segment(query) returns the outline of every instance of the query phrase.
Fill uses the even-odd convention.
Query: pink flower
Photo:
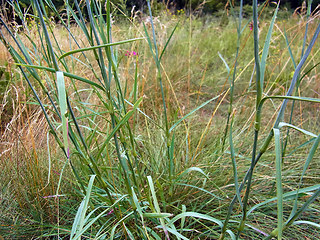
[[[130,52],[132,51],[126,51],[128,52],[124,55],[129,57],[132,56],[136,56],[137,54],[138,53],[134,51]]]
[[[60,173],[54,170],[52,170],[55,174],[60,175]]]
[[[112,208],[107,214],[107,215],[111,215],[114,211]]]
[[[252,31],[254,27],[254,24],[252,20],[249,25],[250,29],[250,31]],[[258,29],[259,27],[259,21],[257,22],[258,24]]]

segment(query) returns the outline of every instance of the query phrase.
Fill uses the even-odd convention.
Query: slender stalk
[[[243,0],[241,0],[240,3],[240,7],[238,24],[237,29],[237,46],[235,60],[234,66],[232,79],[230,82],[230,102],[228,112],[227,120],[222,143],[222,148],[221,150],[223,154],[224,150],[225,142],[226,141],[228,130],[230,127],[230,117],[233,111],[232,108],[233,108],[234,88],[235,81],[236,77],[238,61],[240,47],[241,41],[240,43],[241,37],[241,30],[242,16]],[[229,3],[231,7],[231,11],[235,19],[236,19],[232,3],[231,4],[231,0],[229,0]]]
[[[260,126],[260,119],[257,113],[256,114],[255,129],[254,134],[253,147],[252,152],[251,165],[248,174],[248,180],[246,189],[243,201],[242,218],[238,230],[236,240],[239,236],[244,229],[246,219],[247,215],[247,210],[248,202],[252,179],[256,156],[258,138]],[[260,68],[259,45],[259,34],[258,23],[257,0],[253,0],[253,19],[254,41],[254,51],[256,71],[256,108],[258,108],[260,102],[262,97],[263,85],[262,87],[260,76]]]
[[[311,13],[311,8],[313,0],[308,0],[308,4],[306,20],[306,24],[304,36],[303,40],[303,44],[301,52],[300,61],[304,55],[305,49],[307,42],[307,38],[309,22],[308,23]],[[290,135],[290,128],[287,129],[286,137],[284,141],[282,153],[282,158],[284,159],[286,152],[288,142]],[[289,124],[291,124],[293,120],[294,111],[295,107],[295,101],[292,102],[292,103],[290,115]],[[300,81],[301,79],[299,74],[298,79],[299,79],[296,86],[296,90],[295,95],[299,94],[298,93],[299,88],[300,84]],[[296,68],[296,65],[293,58],[292,60],[294,65]]]
[[[171,182],[173,177],[174,171],[174,165],[173,160],[170,156],[170,136],[168,119],[167,114],[167,109],[164,90],[161,73],[161,64],[160,60],[157,46],[156,37],[154,26],[151,9],[150,2],[150,0],[147,0],[147,4],[149,12],[149,15],[151,23],[153,38],[153,44],[154,52],[153,54],[157,69],[157,79],[158,79],[161,91],[163,110],[165,126],[166,147],[166,155],[168,160],[168,164],[169,180]],[[146,28],[145,31],[149,40],[150,50],[153,52],[152,48],[150,44],[150,39],[147,33]],[[172,194],[172,190],[171,189],[170,194],[171,195]]]

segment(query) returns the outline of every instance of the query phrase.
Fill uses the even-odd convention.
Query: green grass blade
[[[158,49],[157,44],[155,30],[154,26],[152,13],[151,9],[150,0],[147,0],[147,3],[151,25],[153,37],[153,48],[151,44],[149,35],[147,34],[147,37],[149,44],[151,52],[153,53],[153,49],[154,47],[154,59],[156,64],[157,70],[157,76],[159,83],[161,92],[163,109],[164,118],[165,126],[166,132],[165,130],[166,140],[168,144],[169,142],[169,125],[167,113],[167,106],[165,98],[165,94],[161,75],[161,63],[159,57]],[[171,182],[172,176],[169,171],[169,179]],[[167,153],[168,161],[169,159],[169,154],[168,149]],[[147,31],[145,27],[145,32],[147,33]],[[169,148],[169,146],[166,147]]]
[[[320,187],[318,187],[314,193],[303,205],[292,217],[290,217],[286,223],[286,227],[289,227],[302,213],[306,211],[309,205],[317,199],[320,195]]]
[[[172,137],[172,139],[169,147],[168,147],[169,163],[169,171],[171,176],[173,176],[175,171],[174,154],[174,148],[175,150],[174,145],[175,135],[173,132]],[[172,189],[171,187],[170,190]]]
[[[204,176],[204,177],[208,179],[208,176],[201,168],[197,167],[191,167],[189,168],[188,168],[182,172],[179,176],[180,177],[177,177],[175,181],[177,182],[178,181],[184,177],[185,176],[192,172],[198,172]]]
[[[143,224],[144,226],[144,221],[142,209],[140,205],[136,194],[135,193],[133,186],[131,189],[132,191],[132,197],[137,210],[141,218]]]
[[[88,15],[90,22],[90,26],[91,34],[93,33],[93,37],[92,35],[90,35],[90,40],[92,45],[94,45],[94,38],[97,45],[101,45],[100,42],[100,38],[98,34],[97,28],[97,24],[95,19],[93,16],[92,10],[91,8],[94,3],[93,1],[91,5],[89,0],[86,0],[86,7]],[[105,85],[107,89],[107,94],[110,101],[109,89],[110,90],[109,80],[105,64],[105,57],[103,56],[102,49],[98,47],[98,53],[95,52],[95,56],[97,60]],[[107,53],[108,60],[110,60],[110,53],[108,50]],[[111,17],[107,15],[107,19]],[[109,74],[110,79],[111,78],[111,74]],[[108,8],[107,6],[107,10],[108,12]]]
[[[158,235],[159,234],[155,232],[155,231],[148,227],[146,227],[147,231],[150,232],[153,237],[157,240],[162,240],[162,238]],[[151,237],[150,239],[152,239]]]
[[[87,151],[88,151],[88,147],[85,140],[84,139],[83,135],[80,130],[80,128],[74,113],[71,106],[69,99],[68,97],[67,100],[67,105],[72,119],[72,123],[73,122],[75,126],[79,136],[82,144],[86,150]],[[98,115],[99,114],[94,114],[94,116]],[[88,117],[86,116],[82,116],[86,118]]]
[[[96,87],[102,90],[105,90],[105,88],[98,84],[85,78],[67,72],[63,72],[63,74],[64,76],[78,80],[91,85],[92,86]],[[17,63],[16,65],[24,66],[24,67],[37,69],[44,70],[54,73],[56,72],[56,70],[52,68],[42,66],[32,65]]]
[[[153,37],[153,43],[154,47],[153,45],[155,51],[155,55],[158,63],[159,63],[158,50],[156,42],[156,37],[155,30],[154,26],[152,13],[150,4],[150,0],[147,0],[147,4],[149,12],[149,14],[151,25]]]
[[[196,108],[194,109],[186,115],[177,121],[169,130],[169,132],[173,132],[171,131],[176,127],[183,121],[194,113],[198,110],[205,106],[209,103],[215,100],[220,97],[220,96],[221,95],[217,96],[205,102]]]
[[[169,232],[177,237],[177,239],[181,239],[180,238],[184,240],[189,240],[189,239],[185,237],[181,234],[175,229],[173,229],[169,227],[166,228],[168,231]]]
[[[302,173],[301,174],[300,180],[299,187],[297,191],[297,194],[293,207],[289,218],[293,216],[296,212],[297,211],[298,199],[298,195],[300,191],[300,188],[302,184],[303,178],[310,164],[319,145],[320,141],[320,135],[318,135],[313,145],[312,146],[305,163],[303,169]]]
[[[152,55],[156,63],[156,65],[158,61],[154,51],[153,50],[151,39],[149,34],[147,30],[147,28],[143,22],[144,30],[148,44]]]
[[[282,238],[283,217],[283,199],[282,178],[282,160],[280,136],[280,132],[279,129],[274,128],[273,130],[274,132],[275,142],[276,162],[276,175],[277,195],[277,219],[278,239],[281,240]]]
[[[254,56],[255,60],[256,76],[256,89],[257,93],[256,94],[257,96],[256,101],[256,105],[258,105],[262,96],[262,89],[260,77],[261,75],[260,70],[261,70],[259,54],[259,38],[258,19],[258,5],[257,0],[253,0],[253,26],[254,46]]]
[[[226,232],[231,236],[229,237],[233,240],[236,240],[236,235],[230,230],[226,230]]]
[[[128,237],[129,237],[130,240],[135,240],[135,239],[132,233],[127,227],[125,223],[123,223],[123,227],[124,227]]]
[[[293,222],[292,226],[293,225],[295,225],[306,224],[320,229],[320,224],[314,222],[302,220],[298,221]]]
[[[114,239],[116,230],[119,225],[127,219],[131,217],[131,214],[132,216],[134,212],[130,212],[122,218],[115,224],[110,233],[110,238],[108,239],[112,240]]]
[[[316,103],[320,103],[320,99],[318,98],[303,97],[289,96],[271,96],[263,98],[263,102],[264,101],[268,99],[278,99],[291,100],[304,101]]]
[[[61,115],[62,125],[63,139],[65,151],[67,152],[67,156],[69,159],[69,152],[68,133],[68,127],[67,110],[66,93],[64,77],[63,72],[59,71],[56,74],[57,79],[57,83],[59,102],[60,111]]]
[[[95,223],[113,208],[120,202],[127,197],[127,195],[123,195],[109,207],[104,210],[95,217],[88,221],[90,219],[89,217],[95,213],[99,208],[94,209],[92,212],[90,212],[86,218],[85,225],[81,230],[77,232],[73,239],[81,239],[81,237],[90,227],[91,229],[94,224]],[[96,237],[99,239],[99,236]]]
[[[317,135],[308,131],[293,125],[288,123],[282,122],[279,123],[279,128],[286,127],[294,129],[300,132],[305,134],[306,135],[313,137],[317,137]]]
[[[71,240],[75,234],[76,235],[79,223],[80,223],[80,220],[81,214],[83,210],[84,205],[84,201],[82,201],[77,211],[74,221],[73,220],[73,225],[71,231],[70,236]]]
[[[135,39],[130,39],[117,42],[110,43],[104,44],[102,44],[98,46],[93,46],[85,48],[78,49],[71,51],[65,53],[59,57],[59,61],[60,60],[68,56],[72,55],[76,53],[88,51],[97,49],[102,48],[113,46],[115,46],[119,45],[136,41],[144,39],[145,38],[133,38]]]
[[[318,148],[320,141],[320,135],[318,135],[309,153],[307,158],[302,172],[301,177],[302,178],[305,173],[306,172],[309,165],[314,156],[316,151]]]
[[[289,218],[284,227],[284,230],[291,226],[300,215],[307,210],[308,206],[317,199],[320,195],[320,187],[318,187],[314,193],[303,205],[293,216]],[[279,231],[278,228],[274,230],[273,230],[269,236],[265,239],[270,239],[277,236]]]
[[[310,143],[314,142],[316,138],[312,138],[312,139],[306,141],[298,146],[286,155],[289,156],[291,156],[297,151],[303,147],[309,144]]]
[[[231,154],[231,159],[233,170],[234,181],[235,185],[235,189],[238,200],[241,207],[243,207],[242,204],[239,187],[238,177],[237,168],[235,153],[233,141],[232,134],[233,120],[234,122],[233,116],[230,124],[229,139],[230,150]]]
[[[279,127],[280,122],[282,122],[284,111],[285,108],[287,104],[288,100],[306,101],[307,102],[320,103],[320,99],[319,98],[299,97],[291,96],[287,95],[289,96],[271,96],[262,98],[257,108],[257,119],[260,123],[260,121],[262,110],[263,104],[269,99],[280,99],[284,100],[282,104],[274,125],[274,127]],[[266,140],[263,148],[265,149],[266,147],[266,143],[270,142],[271,138],[269,136]],[[272,138],[273,133],[269,133],[272,134],[271,136]]]
[[[219,51],[218,54],[220,58],[223,62],[227,70],[227,71],[228,76],[230,72],[230,68],[226,61],[223,57]]]
[[[157,213],[160,214],[161,212],[159,204],[157,199],[155,190],[153,182],[151,176],[147,176],[147,178],[149,185],[153,201],[154,206]],[[167,228],[163,219],[161,218],[160,217],[160,222],[165,234],[166,238],[166,239],[170,240]]]
[[[180,214],[179,214],[173,218],[167,223],[171,225],[180,219],[187,217],[190,217],[200,219],[207,220],[211,222],[215,223],[221,227],[221,228],[223,227],[223,223],[219,220],[208,215],[195,212],[184,212]]]
[[[59,69],[59,68],[55,55],[52,44],[50,40],[49,34],[47,29],[47,25],[44,20],[45,18],[43,15],[42,11],[39,4],[38,0],[32,0],[32,1],[35,5],[38,13],[40,22],[44,33],[48,49],[49,49],[50,56],[52,63],[53,61],[54,68],[57,72]]]
[[[180,22],[178,22],[175,26],[170,35],[167,41],[166,42],[164,47],[160,55],[159,60],[160,62],[166,49],[168,45],[171,40],[172,37],[178,26]]]
[[[97,155],[98,158],[101,154],[103,150],[108,143],[115,134],[121,127],[127,123],[130,118],[134,113],[138,107],[141,102],[142,102],[143,98],[140,98],[134,105],[132,110],[128,112],[127,113],[118,123],[113,129],[111,133],[108,136],[101,147],[101,149]]]
[[[289,40],[288,39],[286,30],[284,28],[284,35],[285,39],[289,54],[294,66],[295,69],[296,67],[297,66],[295,61],[294,58],[291,47],[290,46]]]
[[[51,160],[50,145],[50,134],[49,132],[45,135],[47,135],[47,145],[48,161],[48,173],[47,182],[46,186],[48,186],[50,182],[51,174]]]
[[[300,189],[299,192],[300,193],[297,195],[301,197],[306,195],[306,194],[310,195],[310,192],[314,191],[320,187],[320,184],[318,184],[313,186]],[[277,197],[276,197],[269,199],[254,206],[248,211],[248,215],[252,213],[254,211],[260,207],[261,207],[268,204],[272,203],[275,201],[277,201]],[[288,192],[283,194],[283,199],[286,200],[292,199],[296,197],[297,193],[296,189],[295,191]]]
[[[181,219],[180,226],[180,230],[182,230],[184,228],[186,217],[182,217]],[[182,205],[182,213],[185,213],[186,211],[186,206],[184,205]]]
[[[301,56],[305,55],[304,54],[305,47],[307,43],[307,38],[309,23],[309,18],[311,14],[311,9],[313,0],[308,0],[307,8],[307,12],[306,23],[305,32],[304,36],[302,49],[301,52]]]
[[[169,213],[164,213],[160,212],[162,213],[143,213],[143,216],[149,218],[167,218],[173,216],[173,214]]]
[[[276,9],[272,18],[266,38],[262,54],[261,58],[260,73],[260,77],[261,85],[262,89],[264,85],[264,77],[265,73],[266,65],[267,58],[269,54],[269,50],[272,33],[279,7],[280,3],[280,0],[277,5]]]
[[[76,238],[72,235],[78,234],[78,232],[82,231],[85,223],[85,219],[91,194],[94,180],[95,179],[95,175],[92,175],[90,178],[86,192],[86,195],[81,203],[79,208],[78,209],[75,221],[71,231],[71,236],[70,236],[72,240],[76,240],[81,239],[81,235]]]
[[[289,88],[287,92],[286,96],[291,96],[293,91],[299,76],[302,67],[306,61],[313,47],[314,46],[320,32],[320,24],[318,24],[317,28],[304,54],[296,68]],[[287,104],[288,99],[285,99],[282,104],[280,108],[280,110],[275,123],[274,125],[276,128],[281,121],[282,121],[283,117]]]

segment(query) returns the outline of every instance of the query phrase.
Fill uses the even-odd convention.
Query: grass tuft
[[[286,19],[276,18],[290,14],[284,11],[280,2],[260,4],[254,0],[251,14],[243,16],[248,9],[241,0],[237,8],[229,0],[230,14],[223,14],[223,21],[214,17],[198,17],[159,11],[159,16],[153,16],[152,2],[147,1],[147,13],[134,17],[112,18],[113,4],[108,0],[103,3],[96,0],[65,2],[64,11],[57,10],[53,1],[32,0],[29,9],[23,9],[17,1],[8,3],[22,23],[19,32],[1,16],[0,44],[1,119],[0,176],[0,238],[11,239],[19,238],[126,239],[288,239],[319,238],[319,174],[319,81],[319,14],[311,9],[312,1],[308,1],[306,11]],[[272,9],[273,13],[270,18],[262,17]]]

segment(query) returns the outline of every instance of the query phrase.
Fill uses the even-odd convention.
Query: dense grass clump
[[[123,16],[126,20],[114,21],[110,12],[111,2],[86,1],[85,9],[80,8],[77,0],[71,5],[66,1],[64,11],[58,11],[51,0],[45,1],[34,0],[26,12],[15,2],[9,3],[22,23],[18,30],[1,17],[1,50],[0,69],[3,95],[1,109],[1,158],[0,227],[0,238],[11,239],[51,238],[92,239],[290,239],[319,239],[319,155],[317,151],[320,139],[319,130],[319,43],[317,39],[320,29],[318,12],[311,9],[312,1],[308,1],[307,8],[285,19],[276,18],[289,13],[279,11],[279,3],[266,3],[259,6],[253,1],[251,13],[244,18],[242,0],[238,9],[231,6],[222,18],[185,16],[182,12],[174,14],[166,10],[153,17],[151,5],[147,0],[148,10],[144,15]],[[265,8],[273,13],[263,18]],[[47,16],[49,9],[55,18]],[[88,21],[83,16],[84,10]]]

